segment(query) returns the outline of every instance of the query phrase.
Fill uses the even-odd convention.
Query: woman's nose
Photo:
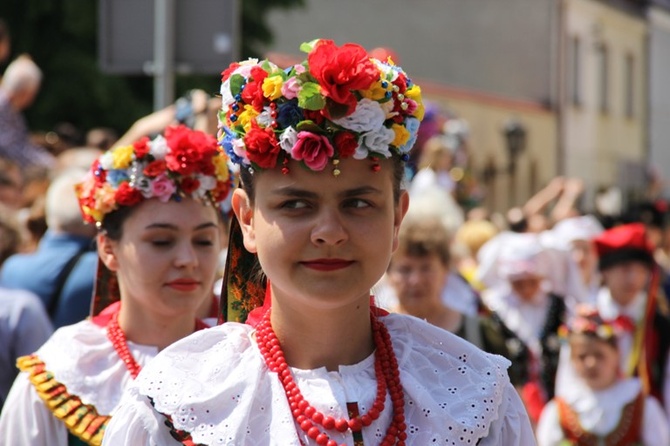
[[[190,242],[184,242],[179,244],[178,244],[176,253],[175,262],[176,266],[181,268],[186,267],[193,267],[197,266],[198,262],[198,257],[194,247]]]
[[[323,209],[319,214],[312,230],[311,237],[312,242],[319,245],[338,245],[347,240],[348,236],[339,214],[336,210]]]

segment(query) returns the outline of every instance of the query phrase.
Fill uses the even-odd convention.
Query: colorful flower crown
[[[228,158],[218,145],[214,137],[203,132],[192,130],[184,126],[167,127],[164,136],[160,135],[151,140],[146,136],[132,145],[115,147],[102,154],[92,165],[84,180],[76,185],[76,191],[84,220],[91,223],[100,224],[106,215],[123,206],[133,206],[146,199],[157,198],[163,202],[173,199],[178,201],[185,196],[208,201],[214,204],[224,201],[232,188],[232,179],[228,166]]]
[[[597,309],[589,305],[579,305],[576,310],[576,314],[572,319],[568,325],[564,325],[559,328],[559,334],[561,338],[567,339],[570,334],[585,334],[594,336],[605,341],[611,341],[620,333],[624,331],[630,331],[629,323],[623,321],[623,318],[618,318],[614,320],[606,320],[601,317]]]
[[[337,176],[339,159],[350,157],[357,159],[374,158],[391,158],[395,153],[407,161],[408,153],[416,141],[419,125],[424,113],[420,87],[412,83],[403,70],[390,61],[384,62],[370,57],[360,45],[349,43],[339,47],[330,40],[317,40],[301,45],[301,50],[308,53],[307,60],[284,70],[267,60],[261,61],[254,59],[232,64],[222,73],[220,125],[219,141],[233,162],[254,170],[273,168],[279,164],[285,173],[289,159],[297,160],[312,171],[322,171],[331,161]]]

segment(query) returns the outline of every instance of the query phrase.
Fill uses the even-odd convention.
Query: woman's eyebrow
[[[319,194],[314,192],[290,186],[276,189],[272,193],[276,195],[305,198],[317,198]],[[356,188],[344,190],[339,194],[346,197],[374,194],[382,194],[381,190],[372,186],[362,186]]]
[[[146,226],[145,229],[163,229],[178,230],[179,228],[178,226],[173,224],[167,223],[153,223]],[[198,225],[193,228],[195,230],[200,230],[211,227],[217,227],[217,224],[213,222],[205,222]]]

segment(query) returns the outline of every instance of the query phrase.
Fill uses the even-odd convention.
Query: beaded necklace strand
[[[107,325],[107,336],[116,352],[127,368],[133,379],[137,377],[141,369],[140,365],[133,356],[128,347],[127,339],[125,334],[119,325],[118,320],[118,313],[112,316]],[[197,331],[209,327],[199,319],[196,319],[195,330]]]
[[[284,355],[283,351],[270,322],[270,312],[268,311],[257,327],[256,338],[260,351],[269,369],[278,374],[290,406],[294,419],[303,431],[320,446],[338,446],[337,442],[322,430],[330,430],[359,432],[379,417],[384,408],[387,390],[391,398],[393,414],[392,421],[380,446],[404,446],[407,437],[404,410],[404,394],[400,380],[398,363],[393,350],[389,333],[385,326],[372,312],[371,319],[375,349],[375,374],[377,381],[377,391],[374,403],[366,413],[349,419],[326,416],[317,410],[305,399],[293,377]]]

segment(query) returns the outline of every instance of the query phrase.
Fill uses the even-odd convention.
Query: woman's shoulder
[[[492,367],[504,371],[510,364],[508,360],[500,356],[487,353],[477,347],[471,343],[452,333],[413,316],[397,314],[389,314],[384,320],[393,339],[394,347],[400,347],[402,356],[410,356],[418,352],[426,355],[430,360],[438,362],[463,362],[476,369],[485,369]]]
[[[110,414],[119,402],[123,390],[131,379],[123,362],[116,353],[106,334],[105,327],[98,326],[88,319],[56,330],[46,343],[33,354],[19,358],[17,364],[48,407],[56,407],[59,401],[73,400],[101,415]],[[140,364],[147,362],[155,353],[155,347],[129,345],[131,351]]]
[[[199,383],[220,382],[221,377],[226,377],[249,366],[256,357],[253,353],[253,344],[251,340],[252,327],[244,324],[229,322],[221,325],[198,331],[172,344],[158,354],[141,372],[136,381],[137,386],[141,393],[152,398],[160,398],[167,389],[188,389],[192,386],[199,386]]]

